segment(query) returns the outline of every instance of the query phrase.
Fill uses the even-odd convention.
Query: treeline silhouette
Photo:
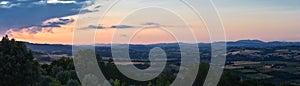
[[[31,51],[27,49],[24,43],[13,40],[15,39],[10,39],[6,36],[1,39],[0,45],[0,86],[81,86],[81,83],[77,76],[74,65],[73,59],[68,57],[63,57],[48,64],[40,64],[35,60]],[[102,60],[100,55],[96,55],[98,64],[106,78],[113,86],[126,86],[130,85],[143,86],[167,86],[171,84],[176,77],[176,75],[172,73],[165,72],[161,74],[156,78],[152,80],[148,81],[136,81],[128,78],[122,74],[114,64],[112,59],[105,61]],[[217,86],[277,86],[268,82],[256,80],[243,80],[238,76],[228,72],[224,72]],[[193,85],[196,86],[201,86],[204,82],[209,69],[209,65],[205,63],[201,63],[199,68],[197,77]],[[282,84],[279,86],[291,86],[293,85],[287,84]],[[80,51],[83,53],[86,51]],[[88,50],[85,52],[89,52]]]

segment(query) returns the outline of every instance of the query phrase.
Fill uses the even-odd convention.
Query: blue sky
[[[64,3],[60,2],[52,3],[47,3],[47,1],[31,0],[0,0],[0,2],[9,2],[6,4],[0,4],[0,13],[1,11],[0,18],[0,28],[1,28],[0,32],[4,32],[9,28],[14,28],[16,29],[24,27],[39,25],[44,21],[53,18],[57,18],[70,15],[78,14],[80,8],[82,7],[83,3],[84,0],[73,0],[77,2],[71,3]]]

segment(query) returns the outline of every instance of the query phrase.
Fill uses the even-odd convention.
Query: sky
[[[136,44],[166,43],[173,42],[213,42],[210,39],[210,29],[205,26],[205,21],[198,18],[194,11],[178,0],[121,0],[113,5],[112,5],[116,0],[47,0],[0,0],[0,35],[7,35],[20,41],[26,41],[34,43],[61,44],[73,44],[74,33],[80,33],[80,35],[75,37],[82,42],[88,37],[94,36],[95,43],[105,44],[114,43],[124,43],[128,42]],[[212,0],[222,23],[223,23],[225,36],[227,41],[232,41],[248,39],[256,39],[266,41],[300,41],[300,37],[299,33],[300,29],[300,0]],[[103,14],[106,13],[100,22],[100,14]],[[85,45],[89,43],[81,43]],[[94,32],[94,34],[88,34]],[[141,7],[137,9],[136,7]]]

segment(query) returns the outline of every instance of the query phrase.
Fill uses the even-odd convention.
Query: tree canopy
[[[39,69],[39,64],[36,60],[35,62],[33,55],[31,51],[27,49],[25,44],[21,42],[16,41],[13,39],[9,39],[8,36],[4,36],[6,37],[3,37],[0,43],[0,75],[1,75],[0,79],[0,83],[1,85],[14,86],[31,86],[37,84],[37,80],[38,80],[40,76]]]

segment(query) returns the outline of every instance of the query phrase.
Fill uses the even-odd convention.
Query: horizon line
[[[300,44],[300,41],[285,41],[281,40],[273,41],[267,41],[255,39],[242,39],[238,40],[234,40],[224,41],[208,42],[200,42],[196,43],[182,42],[167,42],[151,43],[144,43],[146,44],[140,43],[101,43],[85,44],[76,44],[76,46],[81,46],[96,45],[94,46],[101,45],[110,45],[114,44],[121,45],[128,45],[126,44],[135,45],[149,45],[164,44],[173,44],[177,43],[192,44],[204,44],[219,43],[225,43],[223,42],[227,43],[232,42],[247,41],[259,41],[264,43],[277,42],[282,42],[293,43],[297,43],[299,42]],[[53,45],[75,45],[73,44],[67,44],[51,43],[35,43],[27,41],[19,41],[21,42],[33,44],[43,44],[48,45],[46,44]]]

